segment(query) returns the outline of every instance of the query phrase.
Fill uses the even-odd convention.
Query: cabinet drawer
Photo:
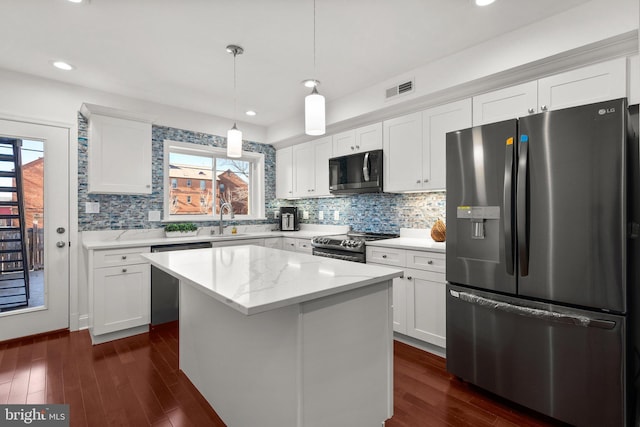
[[[446,263],[446,259],[445,254],[432,252],[408,250],[407,251],[406,267],[442,273],[445,273]]]
[[[312,253],[312,250],[311,239],[307,240],[308,239],[296,239],[296,249],[298,252],[302,252],[310,254]]]
[[[94,268],[108,267],[143,263],[147,263],[148,261],[142,258],[141,253],[150,253],[150,247],[138,247],[133,248],[110,250],[96,250],[94,253]]]
[[[366,246],[366,259],[367,263],[375,263],[391,265],[402,267],[406,266],[406,251],[402,249],[396,249],[380,247],[376,247]]]
[[[287,237],[283,238],[283,249],[285,250],[292,251],[296,251],[296,249],[297,243],[295,238],[292,238]]]

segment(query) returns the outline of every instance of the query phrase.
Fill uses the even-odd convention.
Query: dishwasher
[[[157,325],[172,321],[178,320],[179,310],[179,280],[171,275],[151,265],[151,325]],[[151,252],[161,252],[207,248],[212,248],[211,242],[200,242],[196,243],[172,244],[151,247]]]

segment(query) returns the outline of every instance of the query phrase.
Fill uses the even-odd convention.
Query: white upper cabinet
[[[152,194],[152,140],[151,121],[150,117],[139,114],[128,113],[122,111],[90,104],[82,104],[81,113],[89,120],[88,139],[88,192],[106,194]]]
[[[422,190],[423,145],[422,140],[422,113],[418,112],[384,121],[383,125],[384,174],[383,188],[385,192],[396,192]]]
[[[619,98],[627,96],[627,58],[619,58],[613,60],[584,67],[518,85],[479,95],[473,98],[473,125],[476,126],[526,116],[531,114],[565,108]],[[633,61],[629,66],[633,68]]]
[[[538,80],[539,96],[540,111],[560,109],[612,99],[621,98],[627,96],[627,81],[626,77],[627,61],[625,57],[565,72]]]
[[[521,117],[538,112],[538,81],[533,81],[476,96],[473,99],[473,125],[476,126]]]
[[[293,146],[293,197],[317,197],[330,195],[329,188],[329,172],[328,161],[332,154],[332,137],[329,136],[298,145]]]
[[[330,195],[329,184],[329,160],[333,155],[332,137],[326,137],[321,139],[314,141],[315,177],[315,190],[313,195],[317,197],[320,196],[326,196]]]
[[[422,113],[423,133],[423,190],[446,190],[446,133],[471,127],[472,123],[472,107],[471,98],[462,100],[426,110]]]
[[[336,157],[352,154],[359,152],[375,150],[383,148],[382,126],[382,122],[343,132],[333,136],[333,156]]]
[[[293,147],[287,147],[276,151],[276,197],[280,199],[285,199],[293,197]]]
[[[452,131],[470,127],[472,122],[471,109],[471,98],[459,101],[389,120],[384,122],[383,126],[384,146],[384,191],[389,192],[423,191],[444,190],[446,185],[446,133]]]

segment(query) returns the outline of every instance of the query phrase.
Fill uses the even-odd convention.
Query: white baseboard
[[[405,344],[412,346],[419,349],[436,355],[443,358],[446,358],[446,349],[411,337],[394,331],[394,339]]]

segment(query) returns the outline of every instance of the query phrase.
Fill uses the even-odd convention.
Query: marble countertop
[[[435,242],[431,237],[431,229],[428,228],[424,229],[402,228],[400,230],[400,237],[396,238],[379,240],[370,242],[366,242],[368,246],[373,246],[393,248],[415,250],[424,250],[433,252],[446,253],[446,242]]]
[[[402,275],[402,270],[319,257],[306,254],[250,245],[242,245],[229,247],[143,254],[153,265],[177,277],[185,284],[193,286],[206,294],[244,314],[249,315],[304,302],[392,279]]]
[[[446,246],[445,242],[436,242],[431,239],[404,237],[397,237],[399,238],[386,239],[369,242],[366,243],[367,246],[372,246],[393,248],[415,250],[424,250],[433,252],[446,253]]]
[[[240,241],[250,239],[287,237],[305,239],[310,239],[315,236],[322,235],[341,234],[349,230],[349,226],[313,226],[303,227],[298,231],[275,231],[238,226],[238,234],[210,234],[209,229],[200,230],[198,235],[186,237],[174,237],[168,238],[164,236],[162,229],[150,230],[127,230],[123,232],[85,232],[82,239],[82,244],[84,248],[92,250],[103,249],[111,249],[191,243],[224,241],[235,240]]]

